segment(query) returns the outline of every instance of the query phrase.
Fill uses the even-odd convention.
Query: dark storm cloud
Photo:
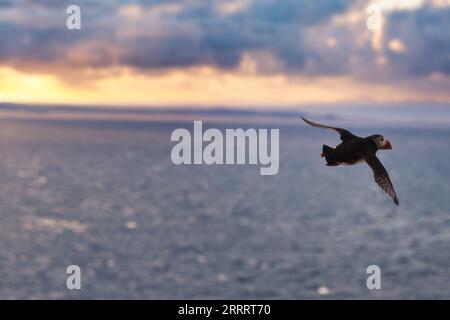
[[[64,28],[46,27],[34,28],[31,30],[27,27],[19,27],[9,22],[0,22],[0,37],[2,45],[0,47],[0,63],[11,63],[16,66],[20,66],[20,64],[35,63],[46,63],[50,64],[60,60],[75,42],[83,41],[84,37],[80,34],[75,34],[71,37],[67,37],[67,33]]]
[[[285,64],[287,70],[302,70],[304,58],[301,35],[303,27],[316,24],[328,19],[332,15],[343,11],[350,2],[326,0],[311,1],[287,0],[282,2],[273,0],[269,1],[255,1],[247,10],[226,16],[222,15],[215,6],[220,1],[202,2],[189,2],[180,13],[176,15],[174,23],[181,22],[195,27],[196,32],[186,33],[182,31],[174,35],[170,35],[163,39],[156,39],[144,36],[134,40],[131,44],[132,50],[126,54],[124,62],[141,67],[155,68],[180,67],[202,64],[207,64],[227,69],[234,68],[239,65],[243,52],[250,50],[268,49]],[[171,33],[170,24],[167,31]]]
[[[0,0],[0,8],[4,7],[3,8],[14,6],[13,5],[13,1],[11,0]]]
[[[386,32],[386,39],[400,39],[404,44],[407,52],[399,53],[387,50],[389,61],[396,70],[412,76],[422,76],[431,74],[435,72],[450,74],[450,8],[433,8],[428,6],[417,10],[409,11],[395,12],[389,17]]]
[[[213,65],[218,67],[227,69],[236,67],[240,61],[242,52],[249,49],[263,47],[263,43],[258,36],[250,31],[246,32],[242,32],[242,28],[228,20],[218,22],[213,20],[204,19],[201,21],[196,21],[194,31],[190,30],[166,30],[169,34],[161,39],[149,36],[143,36],[132,40],[131,50],[128,51],[125,57],[125,63],[141,67],[152,68],[181,67],[204,64]]]

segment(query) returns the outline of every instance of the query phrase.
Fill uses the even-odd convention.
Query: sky
[[[0,0],[0,102],[40,104],[63,104],[135,106],[251,107],[258,108],[324,104],[328,105],[410,103],[450,103],[450,0],[165,0],[68,0]],[[81,30],[69,30],[66,26],[66,7],[74,4],[81,8]]]

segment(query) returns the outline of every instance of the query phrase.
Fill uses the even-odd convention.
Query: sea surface
[[[390,175],[401,201],[398,208],[375,183],[369,167],[364,164],[348,167],[326,167],[319,155],[323,144],[336,145],[339,137],[333,132],[300,125],[272,126],[280,129],[280,170],[276,176],[261,176],[256,165],[173,165],[170,158],[172,129],[183,127],[192,130],[192,122],[165,122],[0,120],[0,299],[118,299],[373,299],[450,298],[450,129],[374,128],[351,128],[354,133],[364,136],[381,132],[393,142],[393,151],[378,152]],[[66,267],[77,264],[81,269],[81,290],[70,291],[66,287]],[[368,290],[366,268],[377,264],[381,270],[381,290]],[[205,126],[233,129],[233,125],[206,123]]]

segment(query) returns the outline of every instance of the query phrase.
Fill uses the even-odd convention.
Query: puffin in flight
[[[378,134],[372,135],[365,138],[359,137],[344,129],[320,124],[310,121],[302,117],[303,120],[310,125],[318,128],[333,129],[339,133],[342,142],[334,148],[324,145],[321,156],[326,158],[327,166],[337,166],[341,164],[353,165],[359,162],[364,161],[372,168],[374,175],[375,182],[391,197],[396,205],[400,205],[393,185],[385,168],[376,156],[376,151],[383,149],[391,150],[392,146],[389,140]]]

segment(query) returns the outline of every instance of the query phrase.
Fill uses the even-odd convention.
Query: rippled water
[[[0,128],[0,298],[256,298],[450,298],[450,130],[383,130],[393,143],[394,151],[380,153],[380,157],[390,173],[400,199],[399,208],[375,185],[369,168],[363,164],[352,167],[327,168],[319,156],[322,143],[337,144],[335,133],[302,126],[280,128],[280,173],[275,176],[260,176],[256,166],[174,166],[170,160],[170,132],[181,124],[89,122],[2,121]],[[65,290],[66,266],[76,264],[82,268],[82,291]],[[382,272],[382,291],[369,291],[366,286],[366,267],[372,264],[380,265]],[[368,136],[375,130],[361,129],[354,132]]]

